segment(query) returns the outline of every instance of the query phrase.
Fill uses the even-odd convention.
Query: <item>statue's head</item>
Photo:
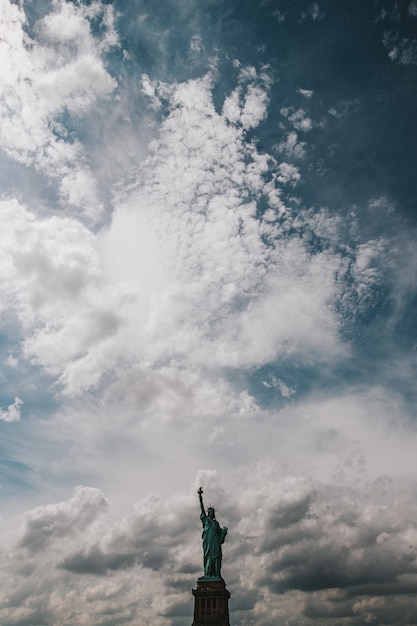
[[[208,517],[212,519],[215,519],[215,511],[214,507],[210,506],[209,508],[208,506],[207,513]]]

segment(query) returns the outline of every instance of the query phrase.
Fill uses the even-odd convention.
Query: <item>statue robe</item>
[[[203,512],[200,517],[203,525],[202,539],[203,541],[204,567],[204,575],[207,577],[217,577],[221,578],[220,570],[221,570],[222,551],[221,546],[224,542],[227,530],[221,528],[217,520],[211,518]]]

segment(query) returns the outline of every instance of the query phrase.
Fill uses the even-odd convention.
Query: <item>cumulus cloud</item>
[[[360,105],[360,101],[357,99],[353,100],[342,100],[338,102],[336,106],[329,108],[329,114],[338,119],[339,119],[347,115],[353,111],[356,111]]]
[[[299,109],[289,116],[288,119],[295,129],[306,132],[310,130],[313,126],[312,120],[306,116],[306,111],[303,109]]]
[[[318,3],[314,2],[308,7],[307,11],[302,12],[301,17],[302,20],[310,19],[314,21],[323,19],[325,17],[326,13],[319,5]]]
[[[224,95],[219,68],[195,77],[208,43],[190,29],[183,45],[194,79],[176,81],[141,64],[135,94],[147,104],[146,119],[155,134],[143,161],[113,190],[111,217],[98,233],[85,226],[100,217],[98,178],[77,127],[96,114],[102,101],[126,97],[106,67],[106,54],[118,44],[113,6],[99,1],[84,3],[56,0],[43,9],[42,17],[28,28],[23,4],[4,1],[0,49],[3,61],[0,145],[7,158],[45,178],[55,190],[57,216],[15,198],[1,197],[0,309],[5,326],[11,318],[18,347],[2,346],[7,376],[19,377],[24,368],[38,376],[38,367],[52,378],[55,412],[21,394],[1,400],[0,422],[19,422],[23,397],[31,418],[2,428],[22,435],[12,450],[15,464],[28,467],[46,486],[53,482],[62,490],[81,481],[102,488],[78,487],[66,501],[31,508],[16,518],[4,520],[0,548],[0,623],[19,625],[47,624],[180,626],[191,621],[193,601],[190,589],[201,572],[201,532],[196,491],[200,484],[230,531],[225,547],[224,574],[232,593],[233,622],[269,626],[279,623],[408,624],[414,617],[417,521],[414,492],[416,433],[406,403],[401,400],[391,371],[381,385],[367,386],[360,374],[372,368],[365,359],[352,360],[362,339],[356,322],[388,308],[380,333],[393,328],[415,290],[417,270],[413,237],[381,232],[381,218],[396,211],[391,200],[378,195],[365,204],[378,219],[378,228],[360,228],[361,207],[346,211],[306,206],[302,194],[313,120],[308,116],[313,90],[298,88],[298,105],[281,108],[282,120],[268,120],[281,106],[271,106],[273,69],[231,62],[233,76]],[[397,38],[387,48],[397,62],[412,63],[412,40]],[[336,100],[328,115],[339,119],[358,108],[358,100]],[[135,102],[122,111],[131,136],[137,135]],[[273,125],[272,135],[285,128],[268,154],[264,141],[267,120]],[[321,20],[325,15],[318,3],[308,4],[302,19]],[[120,51],[120,63],[131,71],[137,60],[134,49]],[[62,499],[44,493],[43,503]],[[135,24],[151,24],[144,13]],[[289,14],[273,11],[279,23]],[[132,145],[119,138],[122,152]],[[193,474],[197,475],[190,491],[186,489]]]
[[[417,65],[417,40],[402,36],[400,31],[386,30],[383,34],[383,43],[385,48],[389,51],[388,54],[389,58],[393,61],[405,65]],[[413,15],[411,9],[410,14]]]
[[[295,392],[295,390],[289,387],[285,382],[278,378],[272,375],[271,382],[263,381],[263,384],[265,387],[278,389],[281,394],[284,398],[288,398],[292,396]]]
[[[297,91],[304,97],[308,99],[309,99],[313,96],[314,92],[313,90],[312,90],[300,88]]]
[[[193,35],[190,41],[190,50],[194,53],[198,53],[202,51],[203,50],[203,46],[202,39],[200,35]]]
[[[281,24],[285,22],[288,16],[288,13],[275,9],[272,14],[277,20],[279,24]]]
[[[392,48],[389,53],[389,56],[392,61],[397,61],[404,65],[417,65],[417,40],[412,40],[404,39]]]
[[[9,405],[5,408],[0,408],[0,420],[7,422],[12,422],[19,421],[21,417],[21,413],[20,409],[23,404],[23,402],[20,398],[16,396],[13,403]]]
[[[0,574],[3,584],[10,575],[8,586],[3,585],[0,600],[0,615],[4,622],[17,624],[34,623],[42,617],[42,621],[75,621],[80,624],[103,624],[103,611],[106,624],[118,624],[137,620],[141,623],[170,624],[169,617],[175,612],[174,605],[180,599],[183,586],[184,572],[197,574],[196,560],[194,554],[177,550],[180,543],[186,544],[190,518],[190,496],[180,496],[162,505],[155,496],[150,496],[138,503],[130,514],[123,518],[109,511],[103,494],[97,489],[78,487],[69,500],[28,511],[23,517],[21,529],[13,532],[13,548],[9,545],[9,558],[14,554],[20,558],[12,572],[7,566]],[[18,592],[12,590],[17,577],[25,581]],[[168,573],[167,584],[164,589],[164,573]],[[171,588],[176,578],[180,588]],[[148,608],[140,605],[144,602]]]
[[[0,287],[3,311],[14,308],[24,328],[23,351],[26,357],[34,360],[53,376],[57,377],[69,393],[76,392],[97,382],[112,360],[110,344],[123,323],[122,309],[128,293],[105,285],[100,259],[91,233],[77,221],[66,218],[37,219],[34,214],[14,200],[2,200],[0,218],[2,223],[3,243],[0,254],[1,262]]]
[[[26,513],[21,537],[19,543],[20,547],[27,548],[31,553],[35,553],[45,548],[46,544],[59,538],[70,536],[84,530],[106,507],[106,501],[102,493],[97,489],[79,486],[74,491],[73,497],[69,501],[39,507]]]
[[[285,526],[281,531],[280,518],[270,512],[266,534],[270,540],[260,550],[265,550],[264,571],[259,582],[269,586],[273,593],[281,593],[286,590],[297,590],[307,595],[300,623],[307,624],[318,622],[322,619],[339,616],[348,619],[353,610],[362,623],[382,620],[384,600],[397,590],[401,592],[404,561],[408,562],[407,572],[411,580],[415,579],[416,554],[409,540],[415,533],[415,510],[409,501],[404,519],[392,510],[383,502],[377,503],[379,484],[373,484],[364,490],[335,492],[334,487],[328,486],[326,496],[321,490],[324,486],[310,486],[307,497],[298,489],[298,498],[293,495],[293,502],[285,519]],[[400,624],[402,618],[397,614],[396,619]],[[358,601],[357,597],[363,598],[363,605]],[[366,497],[371,497],[371,502],[366,502]]]
[[[320,354],[329,349],[332,354],[338,351],[338,319],[332,304],[345,287],[336,277],[346,274],[346,260],[333,250],[337,218],[327,218],[326,251],[314,252],[305,239],[285,235],[294,227],[318,233],[325,223],[311,213],[299,211],[296,217],[281,199],[281,185],[298,183],[301,177],[296,165],[285,162],[278,164],[272,155],[260,153],[253,142],[245,142],[245,131],[248,127],[246,105],[248,94],[252,96],[251,85],[241,85],[226,98],[220,113],[216,111],[212,98],[213,78],[209,75],[203,78],[163,88],[170,101],[169,115],[161,126],[159,138],[151,146],[151,154],[137,174],[137,181],[119,201],[111,224],[101,236],[104,261],[117,258],[111,269],[113,280],[129,279],[139,296],[135,315],[142,325],[136,331],[136,348],[153,360],[186,359],[198,366],[205,364],[236,367],[258,365],[294,349],[295,345],[313,348]],[[305,145],[294,131],[277,148],[293,159],[303,158]],[[259,76],[248,67],[240,76],[258,85]],[[258,207],[262,199],[269,207],[262,217]],[[264,98],[258,98],[258,106],[264,108]],[[356,277],[365,286],[358,269]],[[144,267],[147,271],[137,272],[136,267]],[[255,116],[258,124],[264,113]]]
[[[305,156],[306,150],[306,143],[298,140],[298,134],[294,131],[292,131],[287,134],[286,139],[282,141],[275,146],[278,152],[286,154],[288,158],[297,160],[301,159]]]
[[[3,200],[2,307],[15,309],[25,329],[22,353],[54,377],[70,395],[98,385],[104,373],[116,370],[126,382],[125,372],[167,367],[178,361],[186,371],[222,368],[255,367],[290,354],[305,352],[319,360],[347,353],[340,339],[344,320],[355,316],[355,306],[369,302],[385,270],[378,259],[388,251],[389,243],[380,239],[358,240],[353,248],[341,244],[339,230],[345,228],[337,216],[287,207],[282,198],[283,185],[293,186],[302,179],[298,168],[290,162],[278,162],[273,156],[259,151],[254,141],[246,139],[246,131],[264,120],[270,82],[267,76],[251,67],[240,69],[238,88],[226,98],[220,112],[215,109],[212,95],[214,80],[212,75],[178,84],[153,83],[143,76],[143,87],[153,101],[168,99],[168,113],[146,159],[123,194],[116,194],[113,221],[95,237],[75,219],[63,218],[39,219],[14,200]],[[305,145],[292,130],[277,148],[291,160],[303,158]],[[68,193],[77,195],[80,183],[68,188]],[[159,375],[152,371],[151,380],[157,380]],[[305,121],[302,109],[295,113]],[[320,239],[321,249],[311,244]]]
[[[291,164],[284,162],[279,164],[278,168],[279,174],[277,178],[278,182],[286,184],[286,183],[290,183],[295,184],[301,179],[301,175],[297,167]]]
[[[231,485],[224,488],[216,472],[208,470],[198,472],[190,493],[178,493],[164,502],[152,494],[141,500],[124,517],[109,509],[102,493],[97,490],[79,487],[68,501],[28,511],[23,518],[24,533],[13,531],[2,546],[0,613],[4,622],[20,624],[35,622],[41,613],[44,622],[77,620],[80,624],[101,624],[104,610],[108,626],[132,621],[168,625],[176,615],[189,620],[193,607],[191,589],[202,569],[199,511],[196,489],[202,483],[205,497],[218,507],[217,518],[230,530],[224,547],[223,574],[232,593],[231,605],[232,615],[250,623],[272,625],[278,617],[289,619],[298,613],[298,622],[307,626],[338,615],[350,619],[346,623],[368,623],[386,616],[386,599],[396,604],[396,595],[413,592],[417,578],[417,554],[414,546],[417,535],[417,513],[410,490],[405,486],[400,492],[387,477],[351,486],[283,473],[275,463],[265,462],[238,470]],[[397,609],[392,611],[392,623],[407,624]],[[12,590],[18,576],[22,582],[19,593]]]
[[[262,72],[259,77],[254,67],[244,67],[240,73],[240,86],[233,91],[225,100],[223,106],[223,114],[226,119],[233,123],[239,123],[245,129],[249,129],[257,126],[266,117],[267,111],[267,107],[269,100],[267,90],[271,83],[269,76],[266,72]],[[246,89],[243,87],[246,83]]]
[[[91,221],[96,220],[102,209],[97,192],[96,183],[79,140],[60,119],[64,115],[81,116],[98,102],[98,98],[108,97],[116,87],[116,82],[105,69],[103,58],[110,47],[117,44],[112,6],[96,2],[90,5],[76,4],[62,0],[55,2],[51,11],[38,21],[33,30],[32,39],[25,31],[26,19],[23,7],[8,0],[2,5],[3,18],[0,35],[1,83],[0,111],[2,118],[0,134],[0,146],[8,156],[27,167],[31,167],[58,184],[63,203]],[[101,36],[94,36],[90,25],[93,20],[100,20],[103,28]]]

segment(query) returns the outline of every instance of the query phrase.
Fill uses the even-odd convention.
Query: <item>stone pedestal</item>
[[[194,616],[194,620],[192,626],[230,626],[228,602],[230,594],[226,587],[224,580],[220,579],[211,579],[203,577],[197,581],[197,588],[192,590],[195,599]]]

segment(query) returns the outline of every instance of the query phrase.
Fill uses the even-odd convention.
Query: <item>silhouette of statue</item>
[[[200,502],[201,512],[200,518],[203,526],[202,539],[203,544],[204,566],[204,578],[218,579],[222,580],[221,573],[222,550],[221,548],[228,531],[227,527],[221,528],[218,522],[215,518],[215,509],[211,505],[207,510],[207,515],[205,511],[202,497],[203,491],[200,486],[198,493]]]

